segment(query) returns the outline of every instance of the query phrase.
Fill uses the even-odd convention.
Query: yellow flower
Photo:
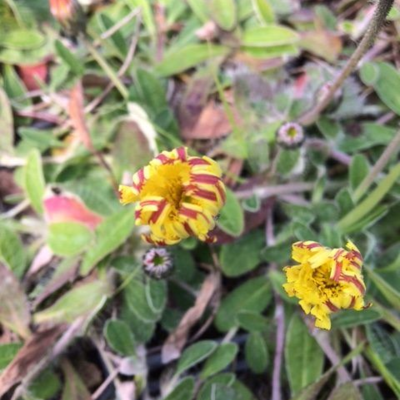
[[[352,242],[347,242],[346,249],[331,249],[312,241],[303,241],[292,244],[292,258],[300,264],[283,268],[286,274],[287,282],[283,286],[290,297],[298,297],[300,305],[306,314],[312,314],[316,319],[315,327],[329,330],[331,327],[330,314],[341,309],[348,309],[361,310],[369,306],[365,306],[363,297],[365,292],[365,286],[361,271],[363,259],[358,249]]]
[[[120,200],[122,204],[138,202],[135,212],[136,225],[148,225],[151,233],[142,236],[146,242],[157,245],[169,245],[174,244],[190,236],[195,236],[204,241],[212,242],[216,240],[207,233],[215,227],[215,219],[225,202],[225,188],[221,178],[221,170],[215,161],[207,157],[189,157],[186,148],[180,147],[169,152],[165,151],[158,155],[146,166],[133,175],[133,186],[120,186]]]

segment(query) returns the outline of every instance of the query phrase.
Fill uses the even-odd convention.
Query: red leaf
[[[18,65],[18,72],[27,89],[31,91],[40,89],[38,82],[46,82],[48,74],[48,60],[46,59],[36,64],[26,65]]]
[[[102,217],[96,213],[88,209],[84,203],[78,198],[72,195],[63,194],[63,195],[49,197],[44,200],[45,216],[49,223],[60,222],[79,222],[94,230],[99,223],[102,222]]]

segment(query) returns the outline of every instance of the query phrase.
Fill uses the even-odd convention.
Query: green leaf
[[[237,316],[238,321],[241,328],[249,332],[265,332],[268,328],[271,322],[267,318],[257,313],[249,311],[241,311]]]
[[[375,190],[370,193],[365,200],[360,203],[350,212],[338,222],[337,227],[343,232],[341,233],[346,233],[350,228],[364,217],[374,209],[392,187],[396,183],[400,176],[400,163],[393,167],[390,171],[386,177],[382,179],[378,185]]]
[[[141,10],[144,26],[145,24],[146,29],[151,36],[153,36],[156,34],[157,30],[152,10],[152,6],[150,2],[147,0],[126,0],[127,3],[131,5],[132,10],[135,9],[140,8]]]
[[[302,241],[313,240],[317,240],[317,234],[308,226],[299,222],[294,222],[292,225],[292,230],[293,234],[297,239]]]
[[[9,49],[20,50],[31,50],[40,47],[44,44],[46,39],[40,32],[36,30],[20,29],[15,29],[8,32],[3,33],[0,39],[0,47],[4,47]]]
[[[321,132],[328,140],[337,138],[342,131],[342,128],[338,121],[336,120],[331,119],[326,116],[322,116],[317,120],[316,124],[318,128]]]
[[[221,397],[217,396],[224,390],[222,389],[231,388],[235,381],[235,375],[230,373],[221,373],[207,380],[202,386],[200,390],[198,395],[197,400],[209,400],[213,399],[216,400],[217,398],[221,400],[230,400],[230,397]]]
[[[265,242],[264,234],[260,231],[254,231],[249,234],[230,244],[222,246],[220,257],[221,266],[224,274],[229,277],[236,277],[244,274],[256,268],[260,261],[260,253],[264,246]]]
[[[378,310],[374,309],[368,309],[360,311],[350,310],[346,310],[339,313],[333,314],[332,318],[332,326],[335,328],[350,328],[362,325],[366,325],[378,320],[381,318],[381,314]]]
[[[196,16],[202,23],[206,23],[209,19],[208,14],[208,9],[207,4],[205,1],[193,0],[187,0],[187,2],[193,12]]]
[[[169,395],[163,399],[165,400],[188,400],[192,399],[194,391],[195,383],[194,378],[192,377],[187,377],[182,380],[179,383],[172,391],[172,392],[168,394]]]
[[[291,246],[288,242],[284,242],[276,245],[267,247],[262,251],[261,256],[263,260],[280,264],[282,264],[286,262],[290,259],[291,250]]]
[[[270,0],[252,0],[253,9],[257,17],[257,18],[262,25],[270,24],[274,22],[275,22],[275,17],[273,9],[269,1]]]
[[[45,400],[53,398],[60,391],[61,387],[61,382],[57,375],[50,369],[46,369],[31,383],[29,387],[29,391],[30,395],[34,398],[41,399]]]
[[[50,307],[42,311],[37,312],[34,316],[35,323],[57,323],[62,322],[73,323],[78,317],[89,315],[101,306],[110,294],[110,288],[108,283],[103,281],[97,280],[75,287],[65,294]]]
[[[368,62],[368,63],[363,64],[360,70],[360,77],[364,84],[366,85],[370,85],[372,86],[376,84],[379,78],[380,72],[379,66],[375,63]]]
[[[210,16],[216,23],[220,28],[226,31],[231,31],[235,27],[237,14],[236,5],[234,0],[209,0],[207,4],[210,12]]]
[[[223,343],[217,348],[207,360],[204,366],[200,375],[201,379],[205,379],[225,369],[228,365],[232,363],[236,356],[238,351],[238,346],[234,343]]]
[[[295,395],[302,389],[319,379],[322,373],[324,360],[324,354],[315,340],[310,334],[300,317],[295,314],[291,320],[288,328],[285,349],[285,355],[286,367],[292,394]]]
[[[294,150],[290,150],[282,149],[279,153],[279,155],[277,165],[277,170],[280,174],[285,175],[289,174],[294,168],[297,164],[300,156],[300,152],[298,149]]]
[[[26,88],[19,77],[12,65],[4,64],[3,69],[2,75],[4,84],[4,89],[6,93],[10,99],[18,98],[22,96],[26,93]],[[31,100],[29,99],[19,101],[19,105],[27,107],[31,105]]]
[[[26,267],[27,261],[26,252],[22,243],[18,235],[8,227],[0,223],[0,261],[7,265],[7,266],[18,278],[22,277]]]
[[[146,296],[148,304],[152,311],[157,314],[161,314],[165,307],[167,300],[167,285],[165,281],[160,281],[149,279],[145,287],[146,292]]]
[[[133,356],[135,353],[135,344],[134,337],[128,325],[122,320],[111,319],[106,322],[104,329],[104,335],[107,340],[108,345],[115,351],[125,356]]]
[[[376,287],[377,287],[381,294],[395,309],[400,310],[400,291],[386,281],[383,277],[373,270],[371,268],[365,267],[369,277]]]
[[[262,27],[252,27],[245,30],[242,37],[241,42],[242,46],[255,47],[271,47],[295,44],[299,40],[299,36],[295,31],[285,27],[277,25],[270,25]]]
[[[92,398],[90,393],[88,389],[82,380],[69,361],[65,358],[64,358],[61,365],[63,371],[64,377],[64,386],[62,395],[61,400],[89,400]]]
[[[134,336],[135,340],[139,343],[145,343],[151,339],[154,333],[156,323],[151,321],[149,322],[145,322],[140,318],[132,311],[130,309],[127,304],[125,297],[122,306],[120,316],[121,319],[128,324]]]
[[[0,347],[0,372],[8,366],[14,358],[20,349],[21,349],[22,345],[21,343],[10,343],[6,344],[1,344]]]
[[[225,332],[234,327],[239,325],[238,319],[237,317],[239,313],[244,311],[261,312],[267,307],[272,297],[271,285],[266,277],[257,277],[249,280],[228,294],[222,301],[215,319],[215,324],[218,330]]]
[[[329,397],[330,400],[362,400],[362,398],[359,391],[353,382],[348,382],[341,385],[334,390]]]
[[[400,91],[400,74],[394,66],[385,62],[373,63],[373,67],[364,67],[364,73],[361,74],[361,78],[366,80],[364,83],[372,85],[380,98],[386,105],[388,107],[398,115],[400,115],[400,99],[398,95]],[[374,71],[374,68],[378,68],[379,72]]]
[[[278,46],[260,47],[255,47],[247,46],[242,48],[244,52],[252,57],[261,59],[265,59],[265,60],[279,57],[290,56],[297,56],[299,53],[299,48],[295,45],[282,45]]]
[[[49,246],[56,255],[67,257],[71,257],[79,254],[86,249],[94,238],[92,231],[85,225],[75,222],[60,222],[51,224],[49,227],[47,242]]]
[[[146,322],[152,322],[157,321],[160,317],[160,313],[155,311],[149,304],[149,300],[147,294],[146,285],[138,280],[134,279],[124,288],[124,294],[125,300],[130,310],[135,313],[137,317]]]
[[[122,34],[120,30],[115,31],[108,39],[107,43],[112,47],[123,61],[128,51],[128,46],[127,42]],[[112,28],[118,21],[112,19],[105,13],[97,13],[98,20],[97,18],[98,23],[101,28],[102,32],[103,33]]]
[[[86,275],[95,267],[97,263],[124,243],[134,228],[134,216],[132,210],[129,206],[128,208],[110,216],[103,221],[96,229],[96,242],[86,253],[82,263],[80,271],[81,275]]]
[[[25,171],[24,178],[24,186],[29,200],[31,204],[35,211],[39,214],[43,214],[43,198],[45,190],[45,182],[42,167],[42,162],[40,154],[37,150],[32,150],[29,154],[27,158],[26,164],[24,170]]]
[[[367,158],[362,154],[357,154],[353,156],[349,170],[349,175],[350,187],[353,193],[368,174],[370,167]]]
[[[231,190],[227,189],[226,192],[226,202],[224,206],[221,211],[217,224],[219,228],[230,235],[237,237],[241,235],[244,229],[244,213],[239,201]]]
[[[138,102],[149,109],[147,110],[153,114],[151,115],[156,115],[168,107],[165,90],[158,77],[157,77],[150,71],[143,69],[137,69],[136,74],[135,85],[131,89],[133,95],[130,101]]]
[[[259,374],[263,373],[267,367],[269,362],[269,358],[268,351],[265,340],[261,334],[257,332],[252,332],[248,337],[246,341],[245,347],[245,351],[246,361],[250,368],[254,373]]]
[[[155,67],[155,72],[160,76],[165,76],[163,77],[174,75],[196,66],[201,63],[211,58],[222,56],[226,56],[230,49],[227,47],[217,45],[197,44],[191,44],[184,47],[182,47],[166,54],[162,62]]]
[[[57,39],[54,44],[55,48],[56,51],[58,55],[68,66],[71,70],[76,76],[80,76],[83,75],[84,71],[84,66],[82,62],[83,61],[78,60],[74,54],[66,47],[64,46],[62,42]]]
[[[212,353],[216,350],[218,344],[214,341],[208,340],[204,340],[196,343],[187,348],[182,354],[180,358],[177,366],[176,375],[179,375],[205,359]]]
[[[7,153],[11,153],[13,151],[14,137],[13,116],[11,106],[7,95],[4,90],[0,86],[0,119],[1,123],[0,130],[0,154],[3,152]]]
[[[13,331],[21,337],[25,339],[30,336],[30,332],[29,325],[31,321],[31,317],[26,297],[24,292],[21,287],[20,283],[8,268],[4,264],[0,263],[0,323],[7,328]]]

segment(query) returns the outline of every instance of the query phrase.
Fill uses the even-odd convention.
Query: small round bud
[[[143,269],[146,274],[151,277],[157,279],[162,279],[168,276],[172,272],[173,268],[173,261],[171,256],[169,252],[164,248],[152,248],[146,252],[143,258]]]
[[[305,138],[304,132],[302,127],[297,123],[289,122],[282,125],[277,132],[276,137],[277,143],[283,147],[289,149],[293,149],[299,147],[303,142]]]

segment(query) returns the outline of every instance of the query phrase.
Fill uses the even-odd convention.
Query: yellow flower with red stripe
[[[346,246],[347,250],[342,248],[336,249],[327,248],[316,242],[310,241],[303,241],[292,244],[292,258],[300,264],[283,268],[286,274],[287,282],[283,286],[290,297],[298,297],[300,305],[306,314],[312,314],[316,319],[315,327],[329,330],[331,327],[330,314],[341,309],[348,309],[361,310],[367,307],[364,302],[365,286],[361,270],[363,259],[357,247],[350,240]]]
[[[212,242],[216,240],[207,233],[215,227],[215,220],[225,202],[225,188],[221,178],[221,169],[215,161],[207,157],[190,157],[185,146],[169,151],[164,151],[156,157],[146,166],[133,175],[133,186],[119,186],[121,204],[137,202],[135,213],[136,225],[149,225],[150,233],[142,236],[146,242],[157,245],[172,245],[192,235],[203,241]]]

